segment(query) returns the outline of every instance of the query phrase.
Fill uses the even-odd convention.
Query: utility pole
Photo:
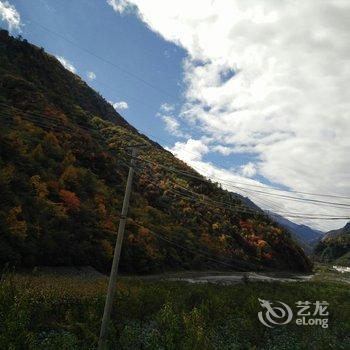
[[[110,276],[109,280],[107,293],[101,327],[100,331],[100,335],[98,345],[98,350],[105,350],[106,348],[107,333],[113,302],[114,297],[116,289],[116,282],[120,257],[126,222],[130,196],[131,192],[132,181],[134,172],[134,168],[135,160],[137,153],[137,146],[131,146],[132,151],[132,155],[127,181],[119,226],[117,239],[115,247],[114,254]]]

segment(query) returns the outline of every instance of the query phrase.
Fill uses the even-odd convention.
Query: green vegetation
[[[314,252],[315,254],[315,258],[320,261],[327,262],[331,262],[337,265],[338,264],[344,266],[350,266],[350,233],[346,233],[335,237],[331,237],[324,240],[320,242],[316,247]]]
[[[187,349],[191,350],[220,349],[276,349],[280,350],[317,349],[350,349],[350,291],[347,285],[333,282],[285,283],[266,283],[248,282],[231,286],[192,284],[164,281],[150,281],[122,278],[118,284],[117,295],[110,330],[110,348],[127,349]],[[8,275],[2,278],[0,289],[0,349],[94,349],[97,343],[106,287],[106,279],[97,277],[86,279],[78,277],[19,275]],[[325,300],[329,302],[329,328],[290,324],[269,329],[258,322],[257,314],[261,309],[257,298],[272,300],[280,300],[292,306],[296,301],[307,301]]]
[[[346,266],[350,266],[350,251],[348,252],[347,253],[343,255],[335,261],[336,266],[337,265]]]

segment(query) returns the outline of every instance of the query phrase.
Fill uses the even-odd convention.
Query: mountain
[[[324,234],[323,232],[318,230],[312,229],[305,225],[295,223],[287,219],[280,215],[270,212],[269,211],[269,215],[277,222],[282,226],[291,232],[293,238],[297,240],[304,248],[309,253],[311,253],[313,248],[322,238]]]
[[[339,229],[333,230],[326,232],[322,240],[326,240],[330,238],[334,238],[343,234],[348,234],[350,231],[350,222],[343,226],[345,227]]]
[[[232,196],[239,199],[249,208],[253,210],[257,211],[261,213],[264,213],[264,211],[251,200],[247,197],[240,195],[241,194],[232,193]]]
[[[148,273],[165,270],[188,269],[228,268],[241,270],[271,268],[305,271],[311,270],[311,262],[286,231],[265,214],[251,209],[238,198],[202,177],[186,164],[138,131],[119,115],[103,97],[91,88],[78,76],[65,69],[56,58],[24,40],[11,37],[4,29],[0,33],[0,202],[0,263],[30,267],[39,265],[54,266],[71,266],[91,265],[101,271],[109,270],[111,263],[130,159],[126,146],[134,144],[146,144],[146,148],[139,151],[122,253],[120,268],[122,272]]]
[[[331,264],[346,266],[350,266],[350,221],[342,228],[337,230],[333,230],[326,233],[323,239],[319,242],[314,251],[315,259],[324,262],[333,263]]]

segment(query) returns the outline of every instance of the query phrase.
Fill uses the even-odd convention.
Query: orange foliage
[[[259,239],[258,242],[258,247],[260,248],[264,248],[267,244],[267,242],[263,240]]]
[[[59,194],[65,205],[70,209],[78,209],[80,206],[80,199],[77,197],[75,193],[67,190],[61,189],[59,192]]]
[[[239,223],[242,229],[251,230],[252,228],[252,224],[250,222],[241,220],[240,221]]]
[[[149,236],[150,233],[148,229],[143,227],[140,227],[138,230],[138,232],[141,237],[145,237]]]
[[[114,223],[111,217],[108,217],[103,224],[103,227],[109,230],[114,231],[116,228]]]

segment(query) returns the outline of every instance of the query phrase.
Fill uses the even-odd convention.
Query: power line
[[[298,191],[290,190],[285,190],[279,189],[275,187],[270,186],[264,187],[266,186],[261,186],[252,184],[248,184],[241,182],[234,181],[234,183],[242,185],[249,187],[259,188],[277,191],[282,192],[292,193],[308,195],[315,196],[323,197],[327,197],[343,199],[350,199],[350,197],[346,196],[342,196],[329,194],[323,194],[317,193],[319,194],[314,193]],[[230,180],[226,180],[227,182],[231,182]]]
[[[44,116],[31,113],[23,112],[22,110],[18,109],[25,116],[21,116],[25,118],[29,115],[31,118],[27,118],[30,122],[34,122],[42,127],[56,130],[63,131],[68,130],[76,132],[76,128],[72,128],[67,126],[56,125],[54,128],[52,125],[52,118],[53,118],[57,121],[61,122],[63,121],[57,118],[58,117],[50,117],[50,124],[41,123],[38,119]],[[298,213],[293,213],[285,212],[284,216],[301,218],[302,216],[306,218],[311,218],[311,215],[315,214],[301,215]],[[79,124],[79,128],[84,129],[90,133],[93,131],[99,132],[102,130],[97,130],[92,127],[91,128],[87,128]],[[231,207],[233,203],[227,203],[215,201],[212,200],[213,203],[223,205],[227,204]],[[193,174],[188,173],[184,171],[177,169],[177,172],[180,172],[181,175],[191,175],[193,178]],[[329,216],[328,220],[335,219],[347,219],[347,217],[341,217],[343,218],[338,217],[334,218],[329,215],[321,215],[324,216]],[[94,136],[104,143],[108,142],[98,134]],[[239,187],[237,187],[240,190],[249,193],[253,191]],[[205,178],[200,178],[196,176],[195,178],[202,181],[206,181],[212,184],[210,181],[203,179]],[[191,192],[197,196],[201,195],[188,189],[182,188],[187,191]],[[166,167],[165,168],[169,170],[174,171],[176,169]],[[266,193],[261,191],[257,191],[260,192],[265,193],[265,195],[273,195],[270,193]],[[295,200],[301,200],[303,199],[297,198],[292,198]],[[138,158],[140,160],[146,161],[147,160]],[[165,167],[158,163],[155,164]],[[30,119],[34,117],[34,121]],[[48,122],[47,118],[44,122]],[[12,118],[14,117],[11,115],[9,116]],[[7,114],[11,114],[8,111]],[[90,137],[92,135],[87,135]],[[306,198],[302,200],[307,200]],[[315,201],[314,199],[310,201]],[[279,195],[274,194],[275,196]]]
[[[251,192],[256,193],[255,192],[264,194],[266,196],[271,196],[276,198],[280,198],[289,200],[302,202],[306,202],[319,205],[320,204],[335,207],[350,207],[350,204],[344,203],[340,203],[324,201],[314,199],[306,198],[302,198],[285,195],[273,194],[269,192],[257,190],[250,190],[243,187],[231,185],[232,187],[240,190],[244,192],[253,193]]]
[[[191,249],[180,244],[174,241],[162,234],[158,233],[151,229],[147,227],[142,223],[138,222],[131,218],[128,218],[128,220],[129,224],[134,225],[140,228],[144,228],[148,230],[150,233],[156,237],[174,245],[179,247],[180,248],[196,254],[201,255],[212,261],[231,267],[237,268],[238,267],[228,263],[221,260],[216,260],[220,258],[219,257],[203,250],[198,248],[194,249]],[[115,234],[118,232],[112,230],[104,229],[106,231]],[[165,228],[161,226],[163,229]],[[120,216],[117,217],[121,218]]]
[[[15,120],[16,117],[19,117],[44,129],[47,130],[59,132],[60,131],[69,131],[74,133],[79,132],[83,130],[88,133],[84,135],[90,138],[98,140],[105,144],[108,142],[107,137],[102,135],[104,131],[111,126],[104,127],[98,130],[93,124],[82,125],[79,121],[75,121],[77,125],[71,126],[66,124],[62,126],[62,122],[67,122],[55,116],[49,116],[31,112],[24,111],[18,108],[4,104],[0,103],[0,106],[8,107],[12,109],[16,109],[20,114],[15,116],[9,111],[1,111],[4,119],[11,120]],[[141,137],[146,143],[150,142],[141,135],[137,137]],[[67,119],[68,124],[73,122],[71,120]],[[118,126],[114,124],[110,127]],[[106,145],[111,151],[110,146]]]
[[[232,183],[238,185],[243,185],[249,187],[259,188],[267,190],[271,190],[281,192],[293,193],[300,194],[315,196],[326,197],[336,198],[343,199],[350,199],[350,197],[346,196],[343,196],[328,194],[315,193],[298,191],[290,190],[284,190],[268,185],[264,186],[251,184],[237,181],[223,179],[219,177],[215,176],[211,176],[214,178],[221,181],[222,182],[228,183]]]
[[[249,183],[242,182],[229,180],[221,178],[216,176],[211,175],[213,176],[204,175],[204,176],[209,177],[211,177],[221,181],[222,182],[230,183],[247,186],[248,187],[260,188],[262,189],[283,192],[301,194],[313,196],[326,197],[336,198],[343,199],[350,199],[350,197],[348,196],[336,195],[330,194],[326,194],[307,192],[292,190],[290,189],[286,190],[282,189],[269,185],[264,186],[251,184]],[[164,142],[168,142],[169,141],[162,138],[157,135],[150,133],[146,133],[148,134],[159,139],[160,140]],[[197,154],[193,152],[183,149],[182,151],[189,154],[196,155],[197,157]],[[202,168],[197,165],[196,166],[200,171],[205,172]]]
[[[179,196],[188,200],[192,200],[209,205],[210,206],[214,206],[214,208],[220,207],[224,209],[232,211],[234,209],[235,211],[244,213],[248,214],[252,214],[267,215],[264,211],[260,211],[247,207],[239,206],[236,204],[228,202],[216,201],[211,199],[205,198],[207,199],[199,198],[195,197],[194,195],[201,197],[200,194],[192,191],[168,180],[172,184],[185,190],[192,194],[184,194],[173,189],[166,189],[166,191],[169,191]],[[298,213],[287,213],[283,216],[289,217],[309,219],[326,220],[341,220],[350,219],[350,217],[336,217],[328,215],[323,216],[323,214],[302,215]],[[153,184],[158,187],[161,187],[157,183],[149,179],[147,179],[148,182]]]
[[[218,180],[223,183],[229,184],[242,185],[249,187],[260,188],[267,190],[271,190],[281,192],[293,193],[300,194],[315,196],[325,197],[329,197],[343,199],[350,199],[350,197],[326,194],[318,194],[314,193],[297,191],[291,190],[285,190],[279,189],[275,187],[269,186],[263,186],[250,184],[231,180],[223,179],[214,175],[210,176],[210,177]],[[202,172],[204,170],[197,166]],[[276,195],[278,194],[271,193],[271,195]],[[263,193],[267,193],[269,192],[265,192]],[[208,175],[205,176],[209,177]]]
[[[314,199],[306,198],[301,198],[290,196],[284,195],[272,194],[269,192],[261,191],[257,190],[256,192],[261,193],[265,193],[263,194],[281,198],[293,200],[302,201],[318,204],[324,204],[337,206],[344,207],[350,207],[350,204],[342,203],[330,202],[326,201],[322,201]],[[164,168],[170,171],[177,173],[205,182],[212,184],[212,182],[204,178],[185,171],[180,170],[173,167],[168,167],[161,164],[144,159],[139,158],[139,160],[140,160],[151,163],[151,164],[155,164],[160,167]],[[242,190],[248,190],[243,187],[233,186],[232,187]]]
[[[97,130],[92,127],[90,128],[83,127],[83,126],[78,124],[78,128],[73,128],[67,125],[64,126],[55,124],[57,121],[50,120],[46,120],[39,116],[35,115],[26,114],[25,112],[22,112],[22,115],[18,116],[26,121],[34,124],[46,130],[60,132],[68,130],[75,133],[77,132],[81,132],[81,128],[82,129],[88,132],[97,132]],[[15,116],[10,113],[6,112],[2,112],[3,116],[2,118],[10,121],[15,121]],[[98,139],[101,141],[106,141],[99,135],[93,136],[89,134],[84,135],[86,136]]]
[[[176,246],[180,248],[188,251],[192,253],[192,254],[195,253],[204,256],[208,259],[221,264],[225,265],[225,266],[237,268],[238,267],[214,258],[209,254],[202,250],[197,249],[193,250],[186,247],[165,237],[165,236],[158,233],[134,221],[132,223],[141,228],[146,228],[153,235],[163,240]]]

